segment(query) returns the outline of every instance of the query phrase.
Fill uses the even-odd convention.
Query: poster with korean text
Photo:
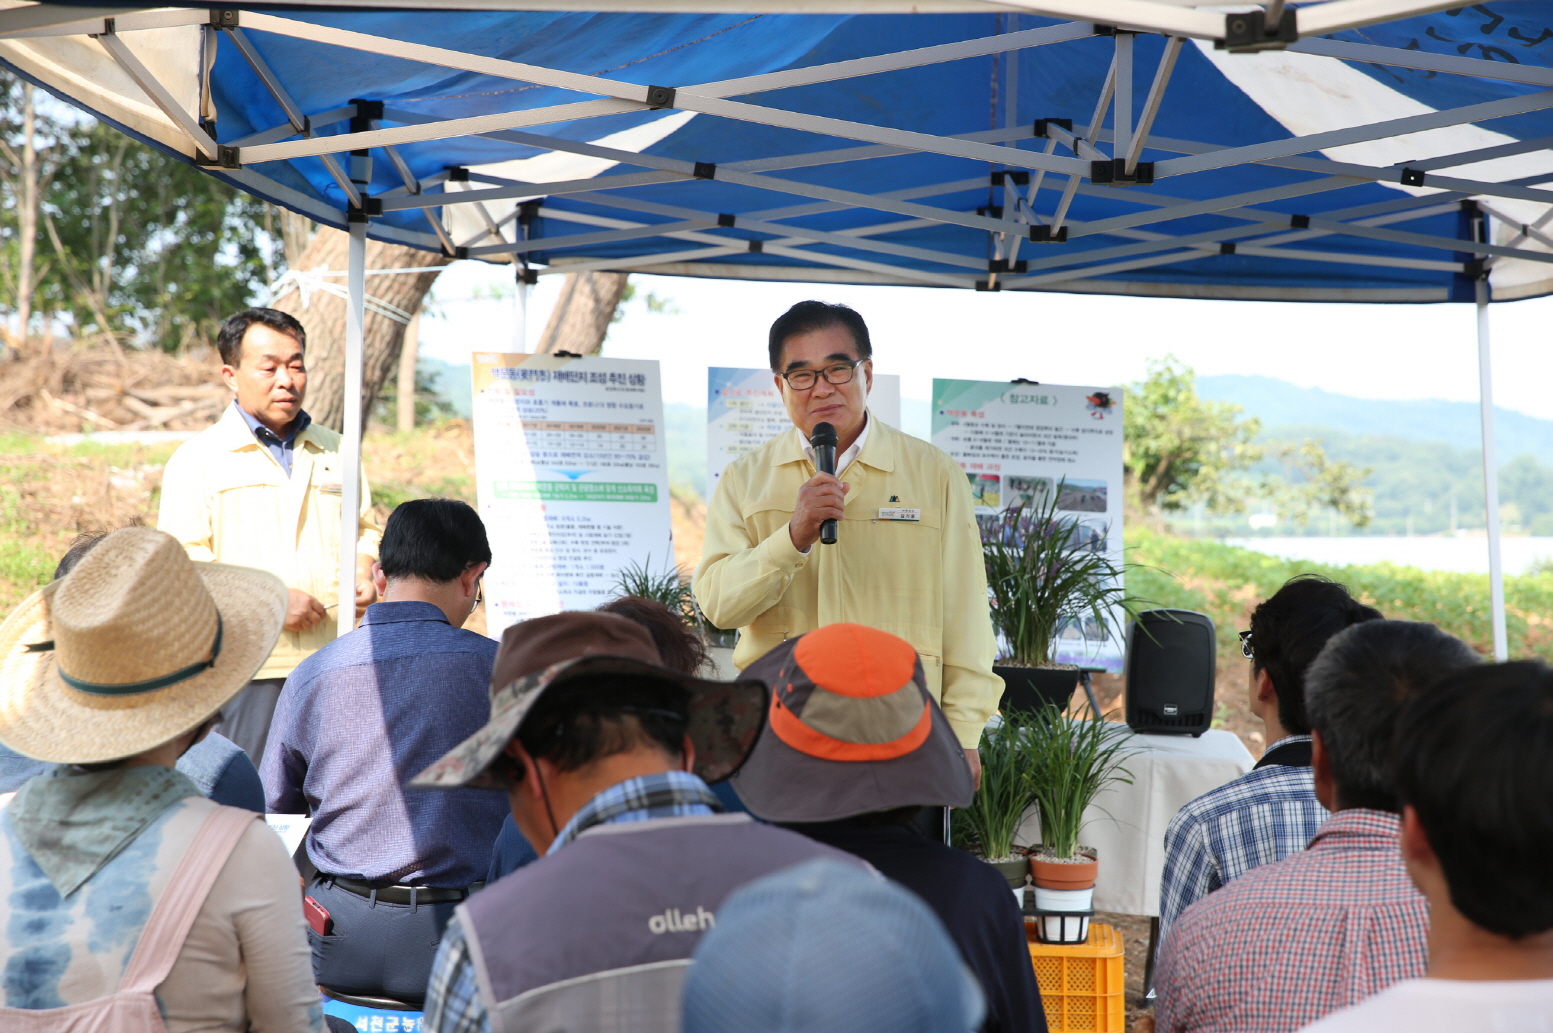
[[[708,371],[707,487],[709,498],[725,468],[740,456],[754,450],[792,426],[770,370],[712,367]],[[899,428],[901,420],[900,377],[893,374],[875,374],[868,402],[869,411],[891,426]]]
[[[673,569],[668,480],[659,368],[657,361],[525,354],[474,353],[473,360],[473,417],[478,500],[494,558],[485,582],[488,635],[498,638],[508,625],[565,609],[591,609],[613,596],[622,570],[635,565],[661,574]]]
[[[1039,510],[1050,504],[1055,493],[1055,520],[1079,547],[1105,552],[1118,569],[1123,563],[1123,407],[1121,389],[1058,385],[934,379],[931,441],[961,464],[975,499],[977,517],[985,531],[1000,525],[1011,509]],[[1052,660],[1116,672],[1123,667],[1125,617],[1118,611],[1113,618],[1114,635],[1106,636],[1091,617],[1072,616],[1061,628]]]

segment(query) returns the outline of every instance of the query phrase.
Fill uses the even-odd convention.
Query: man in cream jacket
[[[890,427],[868,413],[865,403],[872,380],[871,345],[863,319],[851,308],[811,301],[797,304],[772,325],[769,341],[771,367],[794,427],[732,463],[721,477],[709,507],[703,556],[693,581],[693,591],[707,618],[717,626],[741,630],[733,661],[741,670],[784,640],[840,621],[868,625],[903,638],[918,652],[932,697],[940,703],[979,785],[978,746],[983,726],[999,704],[1003,685],[992,669],[995,651],[979,532],[966,475],[955,460],[935,447]],[[819,422],[830,422],[837,431],[837,475],[817,473],[808,440]],[[839,521],[837,544],[819,544],[820,526],[828,518]]]
[[[376,597],[369,572],[382,536],[362,477],[356,584],[343,593],[339,584],[342,485],[341,434],[314,424],[302,407],[306,391],[305,330],[292,316],[272,309],[252,308],[224,322],[218,337],[222,376],[237,398],[217,423],[179,447],[164,471],[158,527],[176,538],[192,558],[267,570],[288,586],[288,609],[281,637],[252,682],[224,709],[219,731],[244,748],[257,765],[262,757],[270,721],[283,681],[301,661],[335,638],[337,605],[354,605],[358,617]]]

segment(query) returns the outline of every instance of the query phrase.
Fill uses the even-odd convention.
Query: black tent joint
[[[1284,7],[1277,26],[1269,28],[1266,23],[1266,12],[1260,9],[1242,13],[1226,15],[1224,40],[1215,41],[1215,49],[1222,49],[1237,53],[1248,53],[1272,49],[1284,49],[1288,44],[1298,42],[1299,38],[1296,10],[1291,7]]]
[[[717,216],[717,226],[721,228],[733,228],[736,224],[736,215],[732,213],[719,213]]]
[[[647,106],[654,110],[674,107],[676,92],[675,88],[660,86],[647,86]]]
[[[1426,177],[1426,171],[1415,169],[1408,167],[1404,167],[1401,171],[1400,181],[1402,185],[1418,187],[1424,185]]]
[[[1151,185],[1154,181],[1154,162],[1137,162],[1131,175],[1126,174],[1124,158],[1115,158],[1091,161],[1091,180],[1092,184],[1122,187],[1134,185]]]
[[[1224,255],[1232,255],[1236,253],[1237,249],[1236,243],[1232,241],[1224,241],[1219,244],[1219,254]]]
[[[715,179],[717,167],[715,163],[703,162],[694,162],[693,173],[693,178],[710,180]]]
[[[1030,229],[1029,238],[1032,242],[1047,243],[1066,243],[1068,239],[1068,228],[1065,224],[1054,233],[1049,225],[1032,225]]]
[[[1011,264],[1008,259],[993,259],[988,261],[988,273],[1009,273],[1024,274],[1027,270],[1027,260],[1020,259]]]
[[[1029,173],[1025,170],[995,170],[990,173],[990,186],[995,187],[1004,186],[1007,180],[1018,186],[1027,186],[1029,181]]]
[[[1048,138],[1048,127],[1055,125],[1072,134],[1073,120],[1069,118],[1040,118],[1033,123],[1033,136],[1039,138]]]
[[[763,253],[763,241],[759,240],[752,240],[748,242],[747,250],[751,253]]]
[[[987,280],[978,280],[974,282],[976,291],[991,291],[996,292],[1001,290],[1001,283]]]

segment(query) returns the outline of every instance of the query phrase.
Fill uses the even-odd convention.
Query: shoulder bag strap
[[[213,884],[242,836],[259,816],[253,811],[219,805],[204,822],[170,878],[143,931],[121,981],[120,992],[152,992],[166,979]]]

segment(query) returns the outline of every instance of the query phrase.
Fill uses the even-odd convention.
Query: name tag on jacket
[[[921,520],[921,509],[915,508],[881,507],[878,511],[878,519],[882,521],[902,521],[917,522]]]

